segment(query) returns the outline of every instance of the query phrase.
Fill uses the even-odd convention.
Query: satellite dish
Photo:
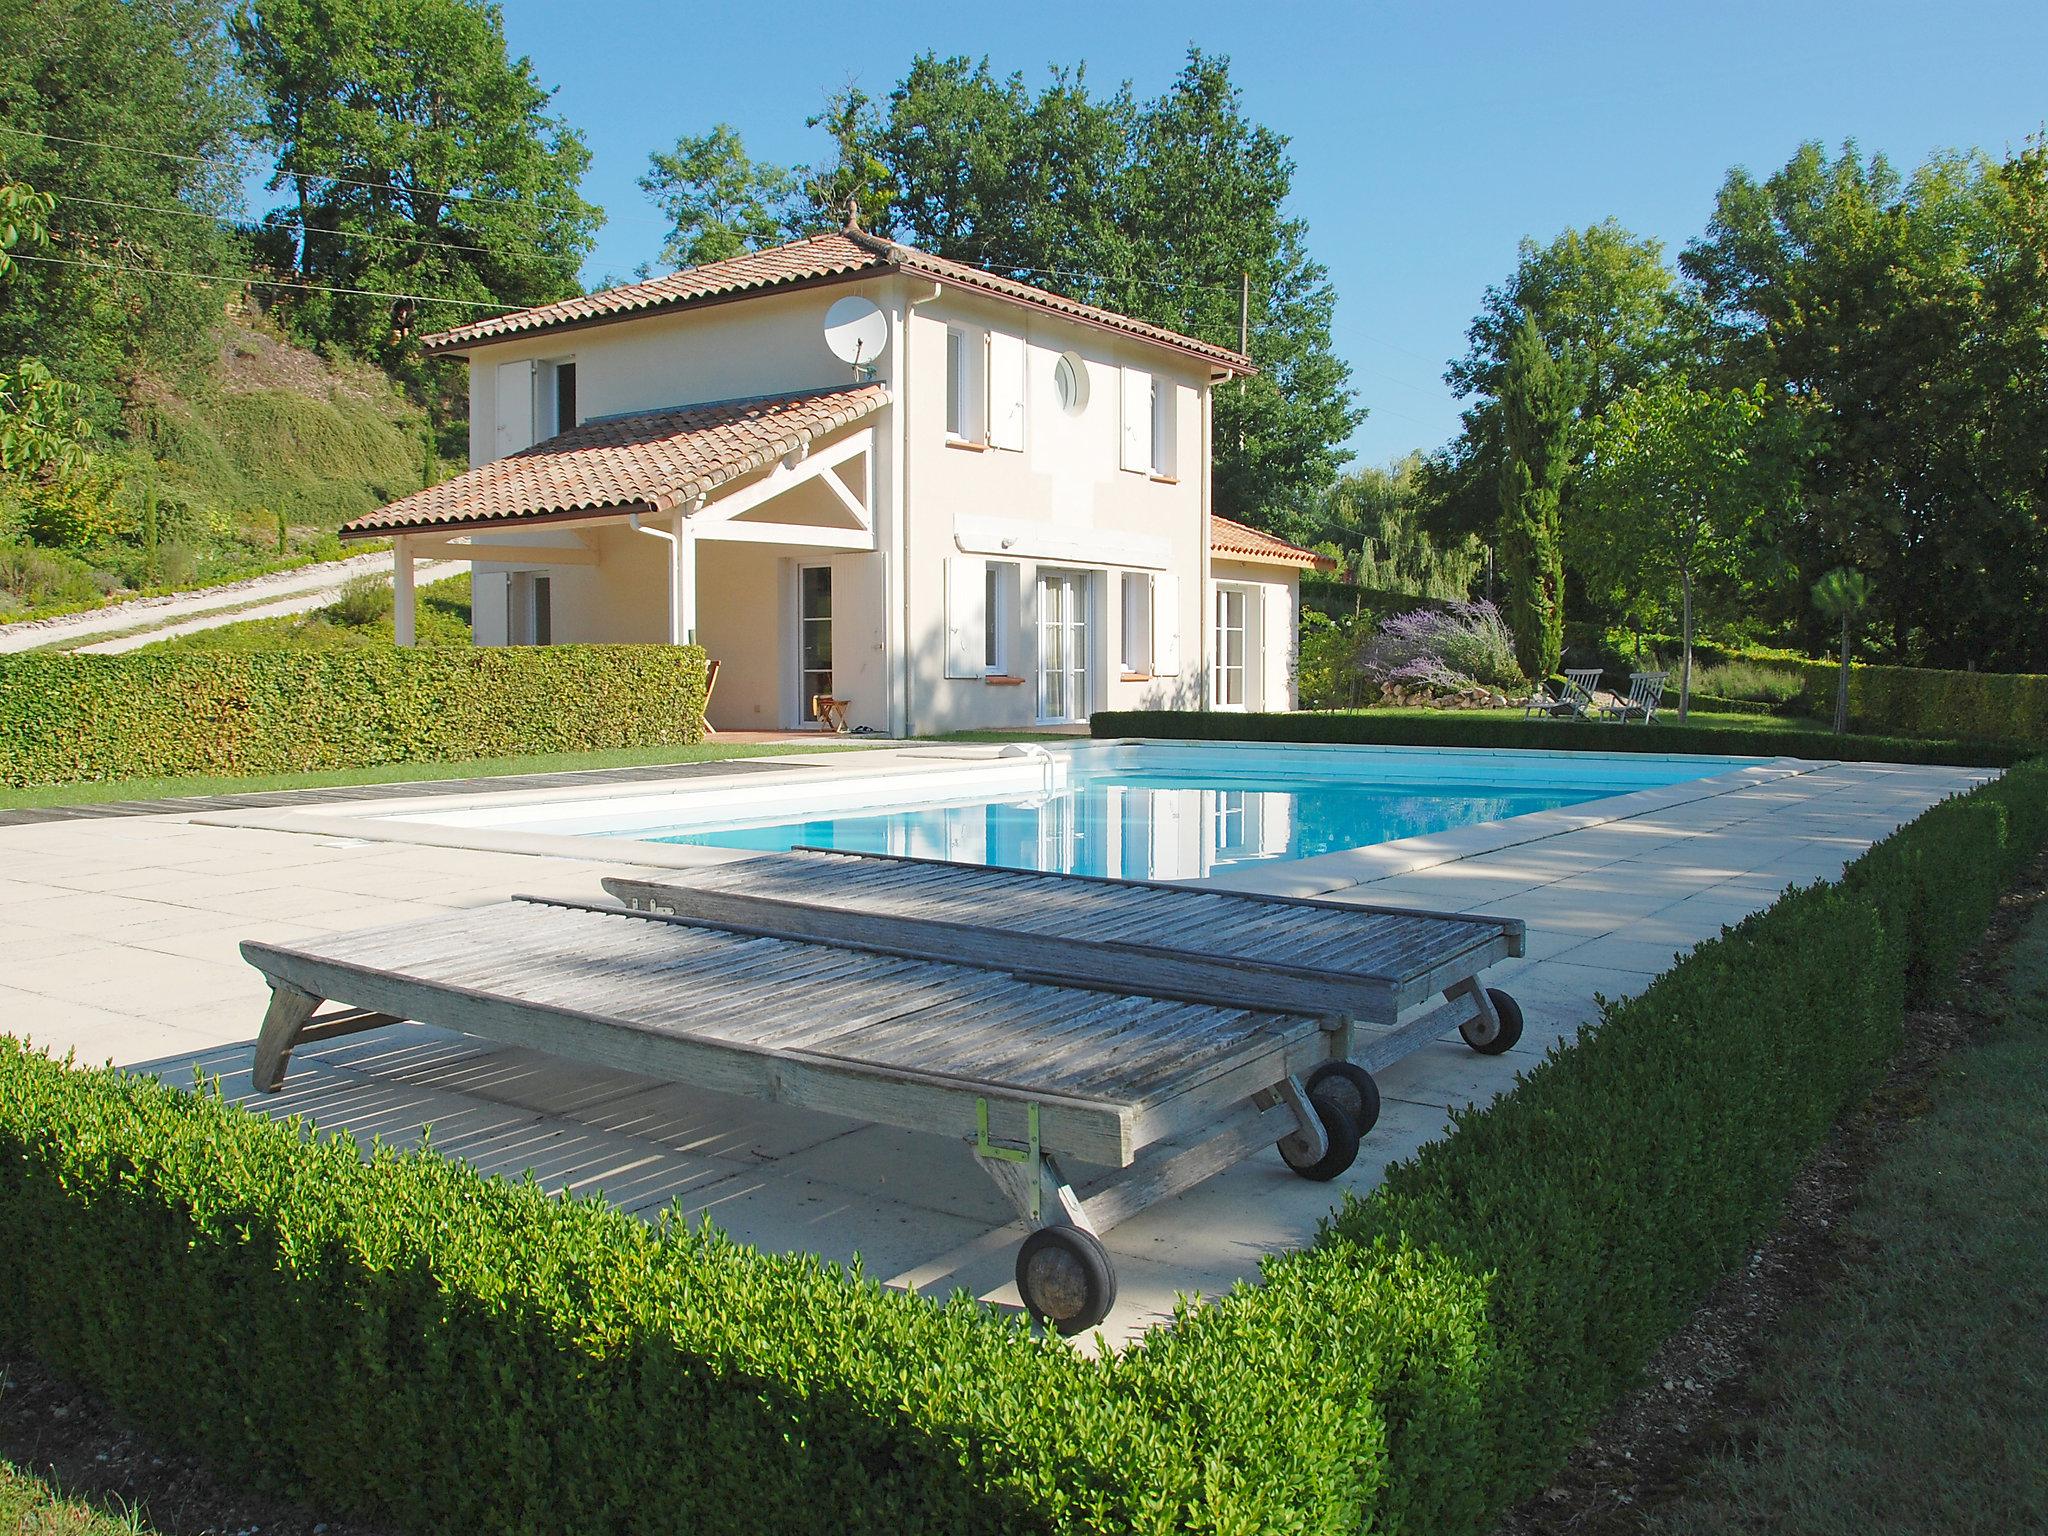
[[[887,319],[877,305],[864,297],[848,296],[835,301],[826,312],[824,327],[826,343],[832,353],[859,373],[867,371],[886,348],[888,333]]]

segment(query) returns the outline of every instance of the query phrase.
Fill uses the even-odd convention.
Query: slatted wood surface
[[[1112,993],[1019,978],[998,967],[937,963],[849,947],[758,936],[611,908],[521,898],[424,922],[284,944],[244,943],[244,955],[262,971],[323,998],[546,1048],[589,1036],[592,1024],[632,1035],[634,1050],[580,1051],[586,1058],[658,1072],[679,1061],[704,1085],[781,1098],[786,1065],[804,1065],[814,1085],[835,1073],[1006,1099],[1103,1110],[1071,1120],[1123,1125],[1126,1143],[1104,1157],[1098,1139],[1077,1138],[1075,1152],[1115,1164],[1129,1159],[1128,1127],[1139,1112],[1270,1059],[1273,1078],[1286,1075],[1288,1054],[1321,1033],[1314,1017]],[[844,1111],[929,1129],[940,1128],[891,1109],[854,1093]],[[798,1100],[832,1108],[812,1086]],[[663,1043],[694,1049],[685,1056],[661,1053]]]
[[[1090,879],[1075,876],[863,855],[795,851],[677,872],[666,883],[896,917],[983,926],[996,933],[1019,932],[1076,942],[1127,944],[1224,959],[1280,972],[1342,976],[1383,983],[1386,1011],[1355,1016],[1390,1023],[1402,1007],[1425,1000],[1451,982],[1523,951],[1523,924],[1517,920],[1299,900],[1174,885]],[[625,901],[653,882],[612,879],[605,887]]]

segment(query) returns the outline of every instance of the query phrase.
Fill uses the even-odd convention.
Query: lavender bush
[[[1510,689],[1526,685],[1515,658],[1512,634],[1492,602],[1453,603],[1442,609],[1419,609],[1387,618],[1361,648],[1359,667],[1373,681],[1420,684],[1454,690],[1476,683],[1489,688]]]

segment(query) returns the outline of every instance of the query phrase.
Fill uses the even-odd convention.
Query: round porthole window
[[[1055,392],[1060,407],[1067,415],[1079,415],[1086,406],[1088,394],[1087,372],[1084,363],[1074,353],[1065,353],[1057,360],[1054,372]]]

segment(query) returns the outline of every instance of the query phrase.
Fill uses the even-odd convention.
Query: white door
[[[1038,719],[1040,723],[1069,723],[1086,719],[1089,710],[1087,581],[1083,573],[1043,571],[1038,580]]]
[[[830,697],[833,693],[832,628],[832,570],[829,565],[802,566],[798,572],[799,600],[797,647],[799,719],[809,724],[819,718],[813,703],[819,696]]]
[[[1256,677],[1261,661],[1254,600],[1249,588],[1220,585],[1215,588],[1213,698],[1214,707],[1243,709],[1256,707]]]

